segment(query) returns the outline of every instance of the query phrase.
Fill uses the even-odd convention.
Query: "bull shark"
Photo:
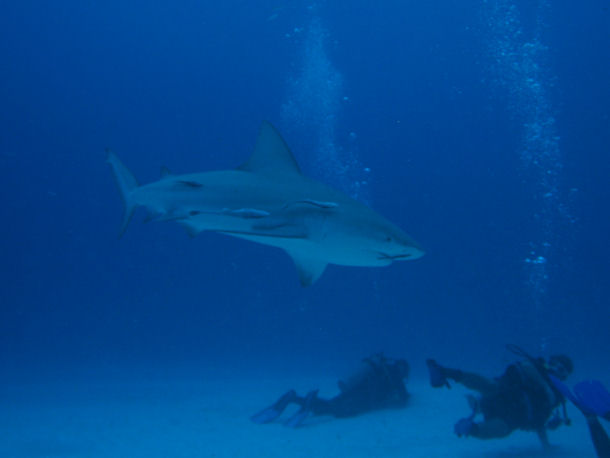
[[[184,226],[192,237],[203,231],[213,231],[280,248],[294,260],[302,286],[311,285],[321,276],[328,264],[351,266],[386,266],[395,261],[417,259],[425,253],[416,242],[398,227],[368,207],[341,192],[303,175],[291,151],[276,129],[269,122],[263,121],[255,147],[249,159],[237,169],[178,175],[174,175],[163,167],[160,180],[140,186],[134,176],[112,152],[108,153],[107,161],[111,168],[124,203],[124,215],[119,237],[123,235],[137,206],[144,206],[149,212],[151,221],[175,221]]]

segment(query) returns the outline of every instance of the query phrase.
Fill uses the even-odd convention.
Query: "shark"
[[[163,166],[159,181],[140,185],[134,176],[113,152],[108,152],[107,158],[124,204],[124,214],[119,236],[123,235],[137,207],[145,207],[149,213],[149,221],[174,221],[182,225],[192,237],[208,230],[282,249],[294,260],[302,286],[308,286],[317,281],[329,264],[345,266],[387,266],[396,261],[413,260],[425,255],[419,244],[397,226],[370,208],[338,190],[303,175],[294,156],[284,140],[272,124],[264,120],[260,128],[254,150],[246,162],[234,169],[175,175]]]

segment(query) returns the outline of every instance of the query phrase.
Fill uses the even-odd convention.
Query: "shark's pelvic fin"
[[[323,273],[327,265],[326,261],[310,258],[309,257],[286,250],[293,260],[297,269],[301,285],[305,287],[314,283]]]
[[[114,177],[120,192],[124,205],[124,214],[122,224],[119,233],[119,239],[123,235],[132,217],[136,207],[133,197],[133,191],[139,186],[137,181],[133,175],[114,153],[108,150],[107,158],[107,162],[110,166],[113,172]]]
[[[301,175],[300,169],[293,155],[285,142],[277,130],[267,121],[262,122],[254,151],[247,162],[238,167],[241,171],[242,170],[269,175],[281,176]]]

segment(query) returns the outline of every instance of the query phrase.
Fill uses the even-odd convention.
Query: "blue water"
[[[610,173],[610,10],[603,0],[576,6],[569,2],[509,0],[417,2],[322,1],[122,2],[40,2],[27,0],[0,5],[0,218],[1,222],[0,363],[4,379],[99,367],[115,371],[142,365],[159,369],[177,361],[200,366],[221,361],[238,367],[279,364],[322,369],[378,351],[408,358],[423,376],[423,359],[430,356],[476,368],[511,360],[503,345],[515,342],[535,354],[570,353],[583,376],[608,369],[610,361],[609,177]],[[116,152],[143,184],[158,179],[162,164],[179,173],[231,168],[243,162],[252,150],[259,125],[266,118],[278,126],[306,174],[347,192],[398,224],[423,245],[427,253],[422,259],[381,268],[330,267],[313,287],[301,288],[291,259],[279,250],[212,233],[190,239],[178,224],[144,223],[144,211],[137,213],[123,239],[117,240],[123,206],[104,157],[106,147]]]

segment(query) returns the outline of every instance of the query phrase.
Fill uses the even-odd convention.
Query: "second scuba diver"
[[[278,399],[275,403],[252,416],[250,420],[261,424],[273,422],[281,415],[289,404],[298,404],[301,408],[285,422],[285,426],[298,427],[310,415],[328,415],[336,417],[350,417],[374,410],[386,408],[399,408],[405,406],[409,396],[404,383],[409,373],[409,366],[405,359],[393,359],[387,358],[381,354],[377,354],[362,360],[362,369],[346,380],[337,382],[341,393],[330,399],[319,398],[317,394],[318,390],[312,390],[304,397],[300,396],[293,390],[288,391]]]

